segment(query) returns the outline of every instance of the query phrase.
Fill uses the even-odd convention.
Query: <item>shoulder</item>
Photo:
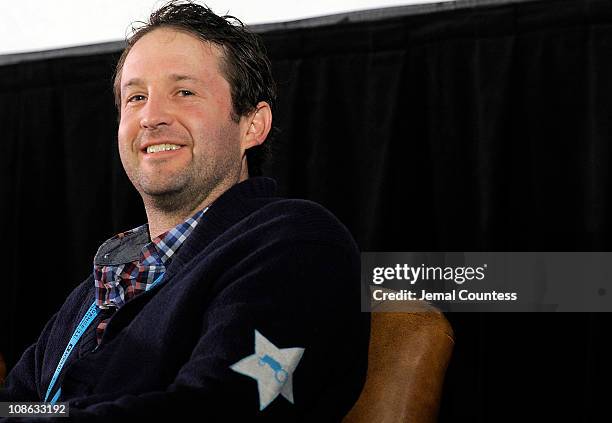
[[[342,246],[357,250],[355,242],[348,229],[328,210],[321,205],[312,201],[297,199],[272,198],[264,205],[249,215],[243,223],[249,227],[258,228],[258,232],[265,237],[276,237],[280,240]]]

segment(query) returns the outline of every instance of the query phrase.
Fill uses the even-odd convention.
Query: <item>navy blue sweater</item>
[[[161,285],[134,298],[117,311],[110,320],[100,347],[94,351],[94,324],[90,326],[65,366],[57,385],[62,387],[61,401],[69,401],[72,419],[85,421],[131,418],[197,416],[199,421],[340,421],[357,399],[365,379],[369,333],[369,315],[360,312],[359,285],[359,252],[347,229],[330,213],[316,203],[274,197],[275,182],[267,178],[251,178],[227,190],[213,205],[173,258]],[[61,308],[46,325],[37,342],[27,349],[20,360],[8,375],[4,389],[0,391],[0,401],[42,401],[53,373],[71,335],[94,298],[94,280],[90,277],[72,292]],[[291,376],[293,403],[281,394],[262,409],[259,381],[230,368],[237,362],[255,354],[255,330],[278,348],[303,348],[303,354]],[[257,364],[282,377],[278,361],[261,355]]]

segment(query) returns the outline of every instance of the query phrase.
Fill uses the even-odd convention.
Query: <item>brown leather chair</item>
[[[369,349],[368,368],[365,386],[356,404],[344,419],[342,423],[397,423],[401,422],[420,423],[436,422],[437,418],[444,377],[454,344],[454,336],[451,326],[441,312],[429,304],[422,302],[414,304],[409,312],[392,311],[394,306],[388,302],[377,305],[371,316],[371,337]]]
[[[1,388],[3,384],[7,373],[6,364],[4,359],[2,353],[0,353],[0,386]]]

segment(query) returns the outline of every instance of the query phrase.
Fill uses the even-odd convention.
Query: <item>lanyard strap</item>
[[[54,373],[46,393],[44,402],[47,402],[48,398],[67,359],[74,348],[87,328],[93,321],[101,310],[96,306],[96,302],[94,301],[75,330],[62,356]]]
[[[47,402],[50,394],[60,374],[62,369],[71,353],[83,334],[100,312],[100,309],[96,306],[96,302],[94,301],[85,314],[73,334],[57,366],[50,383],[45,396],[44,402]],[[146,287],[146,291],[150,290],[162,280],[164,274],[162,273],[153,283]],[[61,391],[61,386],[52,399],[50,404],[54,404],[59,398]]]

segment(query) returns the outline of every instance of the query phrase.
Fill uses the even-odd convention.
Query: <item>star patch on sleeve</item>
[[[293,373],[300,361],[305,349],[303,348],[285,348],[279,349],[258,331],[255,329],[255,353],[246,357],[230,366],[232,370],[255,379],[257,383],[259,394],[260,411],[264,409],[280,394],[287,399],[290,403],[294,404],[293,389]]]

